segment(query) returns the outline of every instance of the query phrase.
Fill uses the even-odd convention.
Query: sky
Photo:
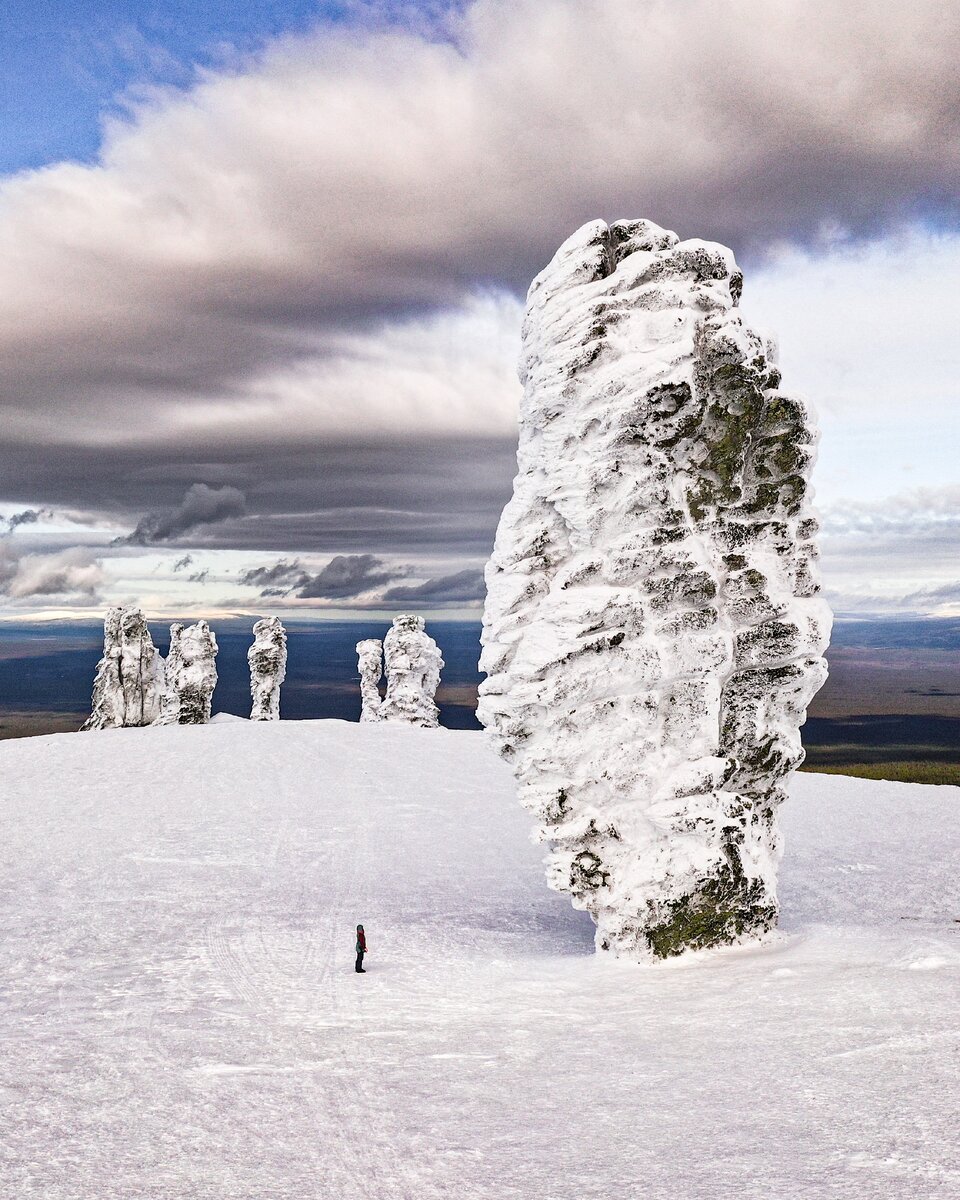
[[[960,481],[957,474],[960,235],[960,9],[920,0],[908,6],[877,0],[478,0],[463,4],[80,0],[4,4],[0,54],[0,620],[94,615],[113,603],[138,603],[152,616],[276,612],[293,618],[416,610],[455,617],[478,611],[483,567],[515,467],[519,330],[526,285],[568,235],[587,220],[645,216],[681,234],[730,244],[745,272],[744,316],[777,338],[786,389],[805,395],[819,413],[821,443],[816,478],[826,592],[838,613],[960,615]]]

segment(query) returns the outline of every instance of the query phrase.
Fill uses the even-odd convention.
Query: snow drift
[[[5,931],[0,941],[0,1193],[11,1200],[332,1199],[341,1200],[560,1200],[622,1197],[937,1200],[956,1194],[960,1164],[955,1128],[960,1096],[955,1049],[960,990],[959,790],[796,774],[782,815],[789,851],[781,870],[782,930],[765,949],[711,951],[647,967],[592,954],[593,923],[547,887],[510,771],[479,734],[384,723],[215,721],[207,725],[40,737],[0,742],[0,883]],[[354,974],[354,926],[363,922],[369,939],[368,974]]]
[[[798,732],[808,703],[825,678],[830,614],[818,591],[814,519],[807,504],[816,437],[805,405],[781,393],[771,350],[739,317],[742,278],[729,249],[700,241],[684,241],[646,221],[587,224],[569,239],[530,287],[523,334],[519,469],[488,567],[479,716],[518,776],[522,802],[539,818],[539,836],[549,843],[548,880],[596,920],[598,946],[620,954],[661,957],[763,933],[777,920],[778,811],[784,779],[803,759]]]

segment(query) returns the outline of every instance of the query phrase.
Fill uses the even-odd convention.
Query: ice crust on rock
[[[517,776],[522,801],[539,819],[538,835],[549,844],[548,880],[597,921],[597,947],[631,957],[656,958],[760,935],[777,922],[776,872],[781,850],[777,819],[785,778],[803,759],[799,734],[807,705],[824,680],[831,613],[819,595],[815,520],[807,505],[817,435],[805,405],[781,393],[772,351],[741,319],[737,306],[743,280],[730,251],[721,245],[678,237],[646,221],[591,222],[567,240],[529,289],[520,371],[524,388],[515,490],[502,515],[487,577],[479,716]]]
[[[205,621],[201,621],[186,627],[178,623],[172,625],[170,631],[170,645],[166,662],[167,685],[177,694],[177,722],[182,725],[207,723],[210,719],[212,698],[217,681],[216,657],[218,648],[215,636]]]
[[[437,727],[439,712],[434,701],[444,663],[438,645],[426,632],[423,617],[402,613],[395,618],[383,642],[387,686],[386,695],[380,708],[380,715],[383,720],[401,721],[424,727]]]
[[[376,722],[383,719],[382,709],[382,700],[379,688],[381,678],[383,674],[383,643],[378,639],[366,639],[356,643],[360,681],[361,699],[362,703],[360,721],[364,723]]]
[[[114,607],[109,609],[104,624],[104,653],[98,664],[93,690],[91,715],[82,727],[83,731],[111,728],[144,726],[154,723],[160,712],[165,677],[163,660],[154,645],[144,616],[137,607]]]
[[[176,689],[166,677],[166,663],[165,665],[165,679],[163,691],[160,700],[159,714],[152,724],[158,726],[165,726],[176,725],[180,723],[180,696]]]
[[[281,621],[275,616],[258,620],[253,626],[254,642],[250,647],[247,655],[251,678],[250,682],[252,701],[251,720],[259,721],[280,720],[280,689],[285,677],[287,657],[287,636]]]

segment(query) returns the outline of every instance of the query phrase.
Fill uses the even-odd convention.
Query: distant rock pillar
[[[439,712],[434,701],[444,663],[436,642],[425,633],[424,618],[409,614],[403,614],[396,617],[384,641],[384,649],[387,689],[381,712],[382,719],[400,721],[424,727],[434,727],[438,725]]]
[[[383,719],[381,710],[382,704],[379,686],[383,672],[382,643],[379,639],[366,639],[357,643],[356,648],[358,663],[362,706],[360,718],[361,723],[377,722]]]
[[[98,665],[94,683],[91,715],[82,727],[83,731],[125,727],[138,727],[152,724],[159,715],[164,684],[164,668],[162,658],[154,646],[144,617],[140,609],[131,607],[114,607],[108,611],[104,624],[104,653]]]
[[[203,724],[210,720],[213,693],[217,682],[216,656],[218,652],[216,638],[206,622],[202,620],[186,628],[181,624],[172,624],[170,632],[170,646],[166,663],[167,684],[176,692],[179,701],[178,718],[180,724]]]
[[[280,719],[280,688],[285,677],[287,657],[287,637],[283,625],[277,617],[269,617],[257,621],[253,627],[254,641],[247,654],[251,678],[250,682],[252,699],[251,721],[275,721]]]

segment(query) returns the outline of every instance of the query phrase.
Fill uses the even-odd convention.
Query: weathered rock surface
[[[807,506],[816,435],[804,404],[781,393],[772,351],[741,320],[737,306],[743,280],[730,251],[716,244],[686,240],[645,221],[587,224],[565,243],[530,288],[523,337],[519,469],[488,568],[479,715],[518,777],[522,801],[539,819],[539,835],[549,843],[548,882],[594,916],[599,948],[645,959],[761,935],[777,919],[778,810],[784,777],[803,760],[799,731],[807,704],[825,679],[830,613],[818,592],[816,522]]]
[[[83,731],[150,725],[159,715],[164,683],[164,662],[153,644],[145,618],[139,609],[115,607],[108,611],[104,624],[104,653],[98,665],[94,683],[91,715],[82,727]]]
[[[164,686],[160,701],[159,714],[152,724],[158,726],[165,726],[176,725],[180,723],[180,696],[174,686],[165,679]]]
[[[424,727],[437,727],[439,712],[434,701],[444,663],[436,642],[426,633],[424,619],[414,615],[405,614],[395,617],[383,643],[387,684],[386,696],[380,709],[381,719],[397,720]]]
[[[379,721],[383,719],[381,711],[382,701],[379,686],[383,671],[383,643],[378,639],[365,639],[356,644],[360,682],[361,698],[362,704],[360,721],[366,723]]]
[[[277,616],[258,620],[253,626],[254,640],[247,654],[251,678],[251,693],[252,697],[251,720],[264,721],[280,719],[280,689],[285,677],[287,657],[287,637],[284,627]]]
[[[172,624],[170,632],[170,645],[166,662],[167,684],[178,696],[178,724],[201,724],[210,721],[212,698],[217,681],[216,657],[218,650],[216,639],[207,622],[202,620],[185,628],[182,624]]]

